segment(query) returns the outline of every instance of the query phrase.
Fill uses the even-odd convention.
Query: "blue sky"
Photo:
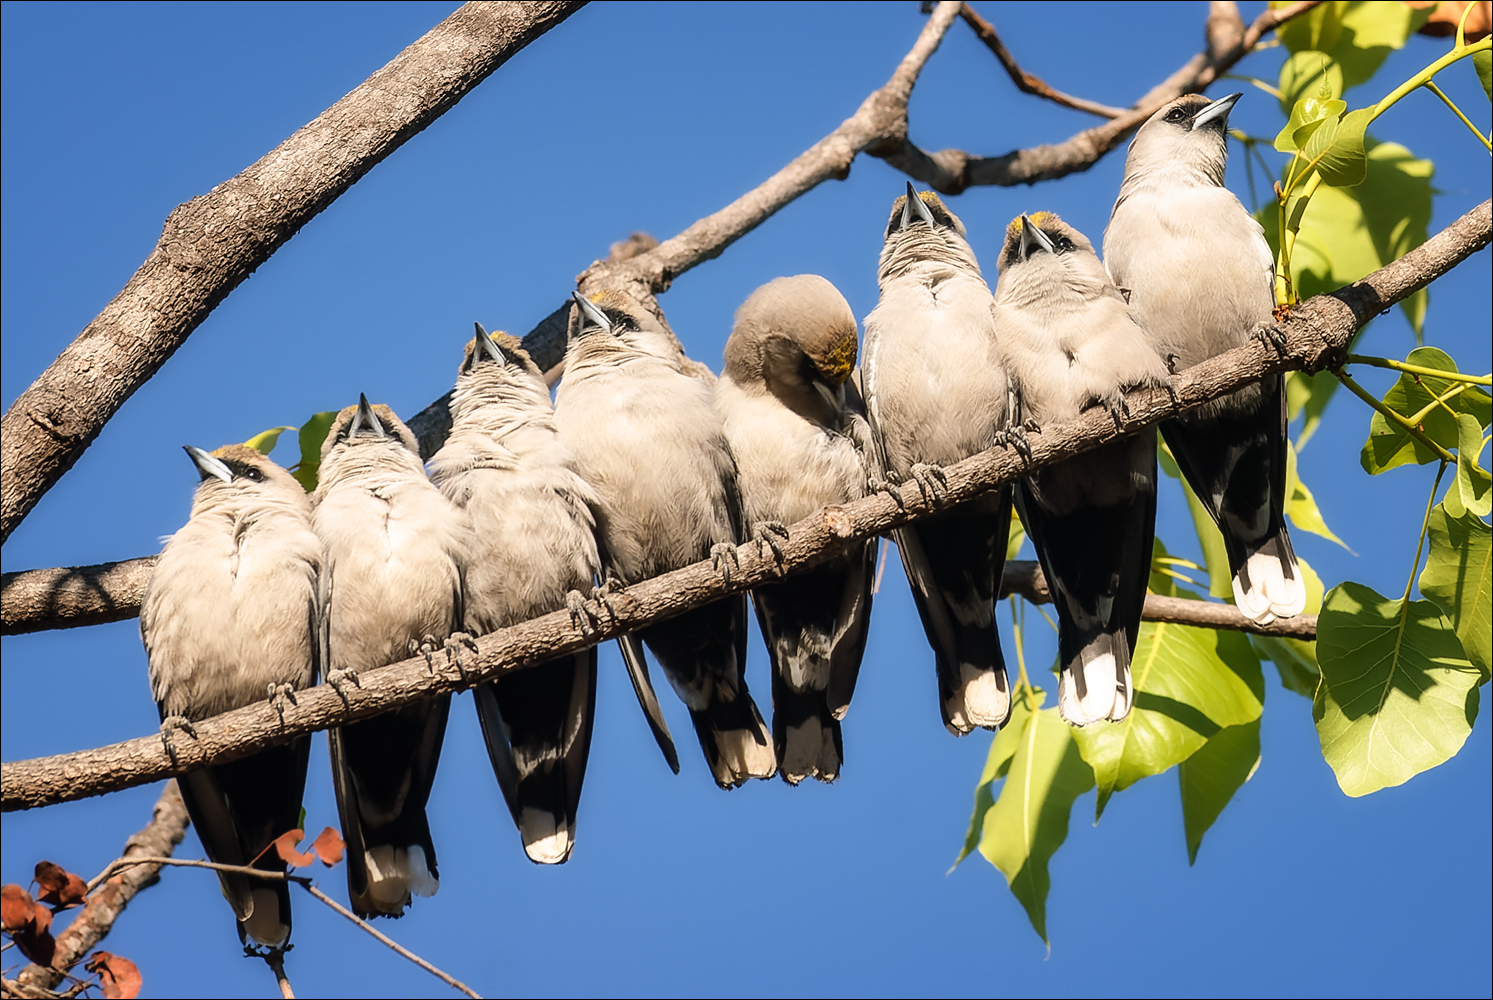
[[[715,788],[693,746],[681,743],[683,774],[671,776],[652,744],[613,648],[604,649],[595,736],[573,860],[557,869],[526,861],[485,758],[468,697],[457,701],[431,807],[443,888],[385,931],[487,995],[1485,994],[1490,975],[1490,738],[1484,721],[1452,762],[1360,801],[1344,798],[1319,753],[1308,702],[1269,680],[1261,767],[1221,817],[1188,869],[1175,776],[1163,774],[1116,797],[1094,827],[1091,795],[1080,800],[1052,870],[1050,959],[999,874],[976,855],[950,875],[991,736],[950,737],[939,723],[931,658],[895,558],[876,604],[869,651],[845,733],[844,777],[833,787],[759,782],[729,795]],[[5,571],[150,554],[185,519],[196,478],[179,445],[218,446],[370,395],[408,417],[450,387],[472,321],[522,334],[560,303],[585,265],[635,228],[666,238],[755,185],[833,128],[891,73],[924,22],[915,4],[591,5],[539,40],[332,205],[236,290],[122,411],[4,547]],[[153,246],[169,209],[239,171],[364,79],[454,8],[452,4],[3,5],[0,9],[1,393],[7,406],[118,290]],[[778,275],[815,271],[835,282],[861,318],[873,308],[880,233],[904,177],[865,158],[679,281],[660,301],[690,354],[717,368],[733,310],[756,286]],[[157,727],[135,622],[4,640],[2,757],[13,760],[141,736]],[[984,8],[1024,66],[1069,93],[1126,105],[1198,50],[1206,4],[993,5]],[[1403,585],[1432,470],[1402,468],[1370,482],[1357,465],[1369,411],[1341,393],[1301,463],[1329,524],[1357,555],[1298,531],[1297,548],[1330,585],[1351,578],[1392,594]],[[264,966],[240,958],[230,916],[209,876],[174,870],[134,903],[105,946],[140,963],[148,995],[270,995]],[[1019,94],[964,25],[955,24],[912,97],[912,137],[926,149],[954,146],[989,154],[1064,138],[1095,120]],[[159,788],[4,817],[0,878],[24,883],[41,857],[91,877],[144,822]],[[290,975],[300,995],[447,995],[446,987],[299,895]],[[992,277],[1003,224],[1021,211],[1054,210],[1098,242],[1124,167],[1118,152],[1086,173],[1029,189],[975,189],[951,201]],[[1374,130],[1437,162],[1434,232],[1489,195],[1487,159],[1432,95],[1404,100]],[[1425,335],[1470,370],[1490,370],[1485,253],[1434,285]],[[1443,52],[1447,43],[1415,37],[1349,104],[1364,105]],[[322,737],[317,737],[306,804],[311,828],[336,822]],[[1175,553],[1198,550],[1180,493],[1164,493],[1157,533]],[[1272,135],[1281,121],[1273,98],[1228,82],[1212,93],[1247,89],[1233,124]],[[1402,358],[1414,340],[1398,311],[1374,322],[1360,349]],[[1485,129],[1489,108],[1466,66],[1441,83]],[[765,657],[754,641],[749,676],[761,705],[769,702]],[[1240,69],[1273,80],[1280,56],[1267,51]],[[1032,628],[1028,659],[1048,663],[1055,643]],[[673,731],[690,732],[682,705],[663,695]],[[341,869],[320,880],[343,897]],[[190,832],[182,856],[201,856]]]

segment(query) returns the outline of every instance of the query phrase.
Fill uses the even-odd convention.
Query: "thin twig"
[[[282,949],[275,948],[265,952],[261,956],[274,974],[283,1000],[294,1000],[294,994],[284,968],[284,953]]]
[[[976,35],[996,57],[1018,89],[1025,93],[1044,98],[1061,106],[1110,119],[1118,118],[1126,110],[1065,94],[1051,87],[1038,77],[1023,70],[1001,40],[995,27],[978,14],[968,2],[962,5],[961,18],[972,28]]]
[[[1361,364],[1422,376],[1426,376],[1454,382],[1465,382],[1485,386],[1493,385],[1493,375],[1479,376],[1421,366],[1386,358],[1350,354],[1345,357],[1345,364]]]

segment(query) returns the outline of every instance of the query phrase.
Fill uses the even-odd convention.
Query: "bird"
[[[1237,92],[1213,101],[1192,93],[1161,107],[1138,131],[1129,149],[1124,178],[1104,239],[1105,264],[1159,353],[1184,369],[1260,337],[1281,348],[1284,344],[1272,318],[1275,303],[1273,257],[1260,225],[1224,185],[1227,117],[1242,95]],[[1230,568],[1235,605],[1250,619],[1263,625],[1304,612],[1306,591],[1284,518],[1287,465],[1287,415],[1283,376],[1272,374],[1244,388],[1161,423],[1161,432],[1186,479],[1222,532]]]
[[[1036,550],[1059,617],[1059,712],[1068,723],[1081,727],[1103,719],[1118,721],[1128,715],[1134,695],[1130,672],[1151,565],[1156,503],[1156,443],[1149,429],[1039,470],[1018,482],[1014,501]],[[995,325],[1017,404],[1011,421],[1019,433],[1075,419],[1089,406],[1104,406],[1119,424],[1126,412],[1123,393],[1137,387],[1170,389],[1169,372],[1104,269],[1087,238],[1053,214],[1040,212],[1014,219],[1006,231],[995,292]]]
[[[917,192],[910,183],[892,207],[878,264],[879,303],[865,319],[865,346],[862,367],[868,415],[884,477],[894,481],[914,480],[925,497],[942,500],[942,468],[1003,441],[1007,423],[1008,384],[995,339],[991,295],[961,222],[933,192]],[[1004,724],[1010,710],[1009,682],[994,615],[1010,532],[1011,490],[1004,487],[893,533],[936,664],[942,720],[955,736]]]
[[[322,543],[312,530],[310,502],[303,488],[291,475],[259,452],[239,444],[208,452],[188,445],[185,449],[201,476],[188,522],[169,538],[148,582],[141,605],[140,630],[148,658],[151,690],[162,716],[162,737],[173,757],[172,730],[191,731],[194,722],[271,697],[283,712],[289,693],[315,684],[319,668],[319,576],[323,563]],[[284,873],[287,867],[271,846],[279,836],[299,828],[311,739],[309,734],[231,762],[209,765],[176,778],[193,826],[212,862]],[[240,941],[276,950],[287,949],[292,926],[288,884],[219,872],[222,891],[235,912]]]
[[[325,545],[323,638],[329,683],[338,688],[358,681],[358,674],[423,652],[429,660],[463,625],[463,565],[472,545],[467,517],[427,479],[413,435],[386,404],[373,405],[364,397],[336,415],[322,447],[319,480],[313,498],[313,526]],[[449,713],[450,695],[442,695],[330,730],[329,741],[334,788],[346,842],[350,900],[358,916],[402,916],[413,895],[432,896],[439,887],[437,860],[426,812]]]
[[[714,388],[714,398],[735,463],[744,523],[765,546],[780,546],[790,525],[825,506],[862,499],[870,482],[870,433],[850,379],[857,355],[857,324],[851,308],[833,284],[816,274],[777,278],[755,290],[738,310],[725,348],[723,371]],[[751,595],[773,667],[773,734],[780,776],[794,786],[810,775],[827,783],[838,778],[843,760],[841,722],[847,711],[866,645],[878,542],[874,539],[856,544],[808,572],[757,587]]]
[[[708,558],[727,577],[736,554],[739,514],[735,509],[735,470],[720,418],[712,406],[710,384],[682,372],[678,354],[658,321],[626,293],[609,289],[589,298],[575,294],[563,377],[556,396],[556,420],[561,439],[576,457],[576,469],[597,493],[597,542],[607,579],[602,594]],[[777,771],[773,743],[746,683],[746,596],[737,594],[625,635],[618,643],[636,684],[646,677],[645,643],[686,706],[715,782],[730,790],[753,778],[769,778]]]
[[[472,534],[464,583],[464,632],[477,636],[554,611],[581,604],[600,573],[592,510],[599,500],[573,469],[573,459],[558,437],[549,392],[542,375],[517,338],[476,325],[476,334],[466,347],[450,406],[454,425],[442,448],[426,463],[431,479],[446,497],[469,516]],[[597,679],[597,647],[592,647],[476,686],[475,705],[491,762],[528,857],[536,863],[564,863],[573,851],[577,810],[591,742]]]

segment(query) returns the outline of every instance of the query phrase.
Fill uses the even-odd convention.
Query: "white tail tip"
[[[1080,664],[1083,675],[1083,695],[1078,694],[1079,684],[1068,667],[1063,668],[1059,683],[1059,706],[1061,717],[1071,725],[1082,727],[1101,720],[1119,721],[1127,716],[1133,700],[1128,663],[1118,666],[1113,652],[1103,652]]]
[[[525,851],[532,862],[543,864],[557,864],[565,862],[571,853],[574,841],[570,829],[566,826],[556,824],[555,816],[549,810],[526,808],[521,811],[519,824]]]
[[[1306,605],[1306,589],[1298,567],[1292,562],[1289,578],[1278,555],[1261,551],[1251,555],[1240,573],[1233,578],[1232,584],[1236,607],[1248,618],[1259,624],[1269,624],[1277,618],[1291,618],[1303,613]],[[1247,589],[1243,582],[1245,576],[1250,581]]]
[[[279,919],[279,900],[274,888],[261,887],[251,890],[251,911],[243,921],[245,933],[258,944],[272,948],[281,948],[287,942],[291,928]]]

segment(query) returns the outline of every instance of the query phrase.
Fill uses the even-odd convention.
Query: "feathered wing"
[[[1189,484],[1220,528],[1229,560],[1236,606],[1250,619],[1263,623],[1300,614],[1305,610],[1306,591],[1288,534],[1284,514],[1287,467],[1286,409],[1283,378],[1274,374],[1262,380],[1258,389],[1245,389],[1200,412],[1195,411],[1162,423],[1161,431]]]
[[[1129,712],[1134,697],[1129,667],[1138,635],[1150,569],[1156,502],[1154,436],[1145,433],[1095,450],[1041,472],[1017,485],[1016,503],[1024,525],[1038,553],[1059,616],[1060,711],[1065,721],[1080,726],[1106,719],[1118,722]],[[1128,482],[1132,485],[1106,503],[1087,502],[1071,491],[1074,480],[1113,485]],[[1077,462],[1084,471],[1077,475],[1067,466]]]
[[[596,649],[590,649],[483,684],[475,689],[478,719],[501,788],[530,859],[538,863],[562,863],[568,859],[574,844],[577,809],[589,752],[595,703]]]

